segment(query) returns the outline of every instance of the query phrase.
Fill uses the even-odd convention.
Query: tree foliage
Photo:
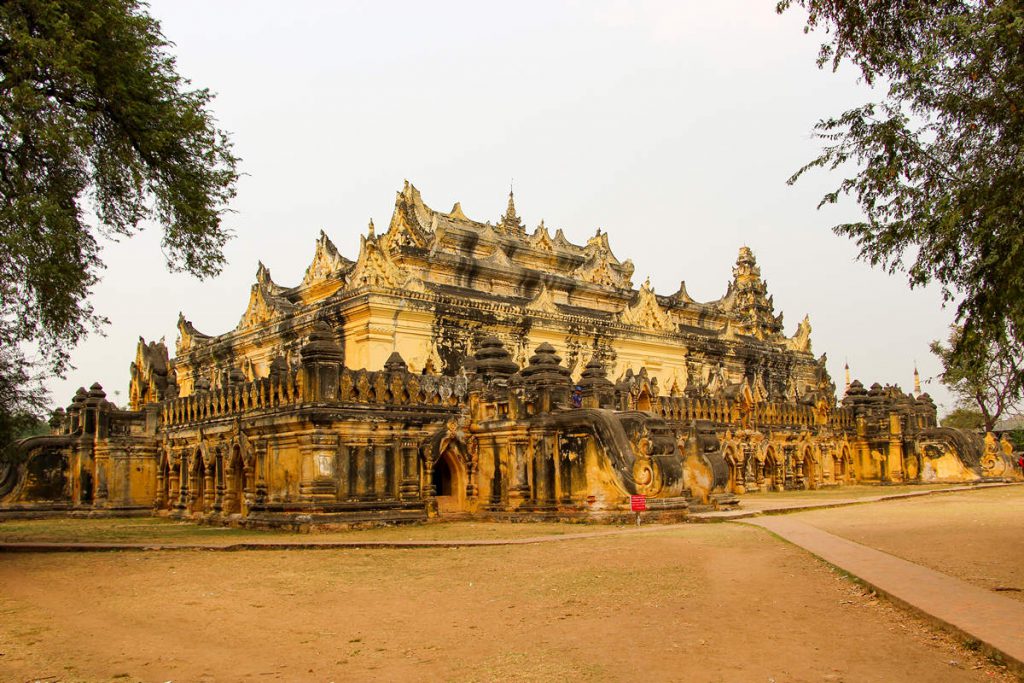
[[[862,258],[891,272],[905,269],[912,287],[937,282],[947,301],[959,301],[956,320],[966,329],[1021,349],[1024,332],[1024,6],[1015,0],[783,0],[776,5],[780,13],[797,4],[808,12],[805,32],[821,29],[829,36],[819,51],[818,66],[852,63],[881,96],[876,100],[819,122],[814,130],[824,143],[821,155],[796,172],[791,183],[813,167],[853,173],[823,198],[822,204],[836,203],[841,195],[854,197],[864,213],[864,220],[836,225],[833,230],[856,241]],[[969,355],[973,350],[956,346],[956,355]]]
[[[984,429],[984,417],[982,413],[976,409],[969,406],[958,406],[948,414],[941,419],[941,426],[969,430],[980,430]]]
[[[6,0],[0,4],[0,347],[7,349],[6,380],[29,374],[21,350],[27,344],[37,349],[39,366],[61,373],[67,369],[71,347],[105,321],[87,301],[102,267],[101,242],[135,235],[143,220],[153,219],[163,227],[162,247],[169,268],[203,277],[218,273],[224,264],[223,247],[230,234],[220,221],[235,190],[237,162],[225,133],[217,128],[208,107],[212,95],[180,76],[159,25],[136,0]]]
[[[947,346],[937,341],[932,343],[931,350],[942,361],[944,369],[940,379],[958,399],[961,410],[974,411],[981,415],[981,424],[977,426],[991,432],[1001,418],[1017,414],[1022,406],[1022,392],[1024,388],[1024,361],[1013,348],[1002,339],[983,338],[979,333],[966,331],[963,327],[953,326]],[[970,353],[962,354],[953,353],[956,348],[970,349]]]

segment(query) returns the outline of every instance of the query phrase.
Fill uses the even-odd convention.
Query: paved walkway
[[[1018,673],[1024,674],[1024,604],[988,591],[947,575],[829,533],[789,516],[772,516],[746,520],[745,523],[762,527],[859,579],[877,591],[939,623],[946,628],[978,641],[990,652],[998,653]]]

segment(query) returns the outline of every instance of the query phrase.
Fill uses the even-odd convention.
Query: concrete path
[[[1018,673],[1024,674],[1024,603],[1001,596],[947,575],[829,533],[789,516],[773,516],[746,520],[742,523],[761,527],[794,544],[855,577],[875,590],[921,614],[945,628],[980,643],[991,654],[997,654]]]

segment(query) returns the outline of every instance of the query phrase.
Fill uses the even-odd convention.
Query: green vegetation
[[[958,400],[958,409],[967,413],[961,413],[961,417],[967,418],[971,412],[981,415],[980,425],[970,427],[992,431],[1000,419],[1019,411],[1024,391],[1024,360],[1018,355],[1018,351],[1006,343],[1005,339],[986,339],[981,333],[971,333],[959,326],[953,326],[947,347],[937,341],[932,343],[931,350],[942,361],[944,370],[940,378]],[[956,348],[968,349],[968,353],[956,354]]]
[[[862,259],[891,271],[906,271],[911,287],[937,282],[947,302],[958,302],[956,318],[965,331],[949,351],[960,360],[982,355],[987,345],[1000,344],[1020,359],[1024,346],[1024,170],[1020,151],[1024,146],[1024,50],[1024,6],[1014,0],[782,0],[776,4],[780,14],[795,5],[808,11],[805,31],[824,30],[828,38],[819,51],[818,66],[851,63],[866,83],[876,87],[877,99],[820,122],[814,127],[824,146],[821,154],[790,177],[791,184],[810,169],[822,167],[848,175],[820,204],[836,204],[841,196],[853,197],[864,213],[864,220],[836,225],[833,230],[856,241]]]
[[[87,301],[102,268],[101,240],[131,237],[148,218],[160,223],[164,232],[162,247],[169,267],[203,277],[218,273],[225,263],[222,248],[230,234],[220,221],[236,191],[237,162],[225,133],[217,128],[208,107],[212,95],[205,89],[193,89],[179,74],[159,25],[136,0],[11,0],[0,4],[0,444],[11,441],[21,414],[36,415],[44,403],[37,373],[44,370],[61,374],[68,368],[69,353],[80,339],[106,322]]]
[[[961,406],[956,408],[940,420],[941,426],[969,430],[979,430],[984,428],[985,424],[985,419],[983,414],[979,411],[970,407]]]

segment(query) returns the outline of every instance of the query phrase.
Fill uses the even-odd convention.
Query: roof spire
[[[506,211],[499,221],[499,226],[508,234],[521,234],[525,232],[525,228],[522,224],[520,218],[517,214],[514,202],[514,194],[510,183],[510,189]]]
[[[914,394],[919,396],[922,392],[921,391],[920,377],[918,371],[915,360],[914,367],[914,371],[913,375],[914,381]]]
[[[844,361],[845,381],[845,387],[844,394],[848,392],[850,388],[851,384],[850,375],[850,369],[848,363],[848,361]]]

